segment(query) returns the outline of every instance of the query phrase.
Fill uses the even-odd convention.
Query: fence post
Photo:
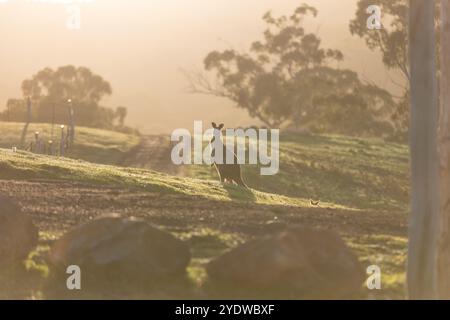
[[[69,117],[70,135],[68,132],[68,136],[71,146],[74,142],[75,131],[74,114],[73,103],[72,99],[68,99],[68,107]]]
[[[20,143],[22,149],[23,148],[25,147],[26,138],[29,125],[31,121],[31,110],[32,106],[31,103],[31,99],[29,96],[26,101],[27,113],[27,115],[26,122],[22,131]]]
[[[61,132],[60,149],[60,156],[62,157],[64,156],[65,142],[65,137],[64,130],[65,126],[63,125],[61,125]]]
[[[35,148],[34,153],[40,153],[40,146],[41,148],[40,144],[39,133],[40,135],[39,131],[36,131],[35,134]]]

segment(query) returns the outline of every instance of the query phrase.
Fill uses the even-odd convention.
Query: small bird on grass
[[[316,201],[315,201],[311,199],[310,198],[310,202],[311,206],[316,206],[317,208],[320,204],[320,200]]]

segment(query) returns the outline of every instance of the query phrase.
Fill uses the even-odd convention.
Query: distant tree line
[[[125,126],[125,119],[127,115],[127,108],[121,106],[113,109],[99,105],[100,101],[105,97],[112,94],[111,85],[100,76],[95,74],[87,68],[68,65],[56,69],[46,68],[40,71],[31,78],[23,81],[21,86],[23,98],[19,99],[8,99],[5,111],[0,113],[0,119],[4,121],[26,122],[28,117],[27,100],[31,100],[31,122],[67,124],[69,120],[69,114],[73,109],[73,117],[77,126],[82,126],[124,131],[133,130]]]
[[[400,123],[404,120],[406,95],[398,100],[388,91],[360,78],[356,72],[338,67],[344,57],[341,51],[330,48],[324,48],[318,35],[305,31],[304,20],[309,16],[316,17],[318,12],[314,7],[304,4],[296,9],[292,14],[276,17],[270,12],[266,13],[263,18],[267,26],[261,41],[254,42],[247,51],[242,52],[232,49],[210,52],[204,60],[204,70],[197,72],[186,72],[191,92],[212,95],[229,99],[238,107],[246,110],[250,115],[270,127],[290,126],[317,132],[331,132],[355,135],[371,135],[389,137],[395,137],[406,132]],[[403,33],[397,37],[387,40],[391,47],[404,44]],[[351,22],[351,32],[365,37],[356,22]],[[400,59],[398,68],[404,68],[404,47],[400,53],[392,52]],[[357,20],[362,20],[360,3]],[[366,29],[367,13],[363,22]],[[397,10],[402,12],[403,7]],[[389,60],[389,64],[395,64]]]

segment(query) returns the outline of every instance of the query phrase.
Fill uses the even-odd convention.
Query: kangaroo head
[[[217,126],[215,122],[212,122],[212,126],[214,130],[212,140],[211,138],[211,143],[213,143],[217,138],[217,141],[220,141],[221,137],[221,130],[223,129],[224,125],[223,123],[218,126]]]

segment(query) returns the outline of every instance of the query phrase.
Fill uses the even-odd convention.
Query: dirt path
[[[131,167],[147,169],[163,172],[173,175],[177,175],[179,172],[178,167],[171,162],[171,155],[172,145],[169,137],[160,135],[145,135],[141,137],[141,141],[139,145],[130,151],[129,155],[124,159],[121,165],[127,167]]]

